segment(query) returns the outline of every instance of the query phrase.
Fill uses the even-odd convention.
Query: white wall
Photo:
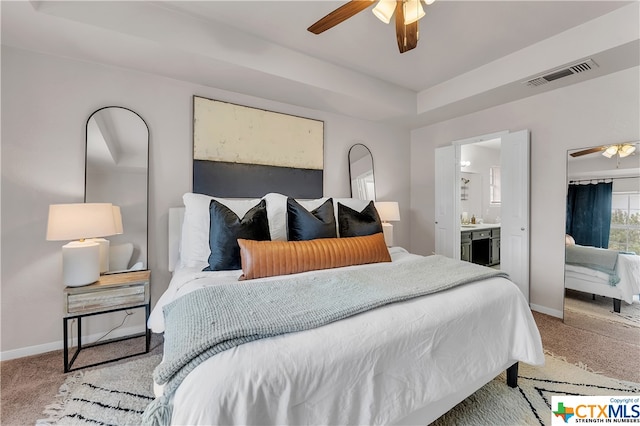
[[[630,69],[591,80],[415,130],[411,136],[411,250],[417,253],[428,254],[434,251],[434,148],[449,145],[453,141],[504,130],[516,131],[525,128],[531,130],[531,245],[530,300],[533,308],[557,316],[562,316],[563,302],[564,229],[565,211],[566,161],[567,150],[572,149],[640,139],[640,106],[639,67]]]
[[[154,304],[168,284],[170,276],[167,270],[167,224],[169,207],[180,205],[182,194],[192,189],[192,96],[196,95],[321,120],[325,123],[325,169],[324,180],[325,196],[349,197],[349,186],[347,152],[352,143],[360,141],[369,147],[374,157],[378,200],[399,200],[402,217],[408,217],[409,195],[409,132],[393,127],[225,91],[124,69],[39,54],[2,46],[2,155],[1,292],[2,353],[4,358],[62,347],[62,321],[61,242],[45,242],[48,205],[54,203],[82,202],[84,193],[84,152],[86,119],[98,108],[111,105],[130,108],[142,116],[150,128],[149,262],[152,273],[151,293]],[[398,244],[407,246],[409,242],[409,220],[394,224]],[[96,322],[92,334],[107,328],[106,321]]]

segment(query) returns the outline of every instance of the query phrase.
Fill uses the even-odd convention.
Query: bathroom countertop
[[[459,225],[462,227],[460,228],[462,232],[467,231],[479,230],[483,230],[495,228],[500,228],[501,225],[499,223],[497,224],[488,223],[485,223],[481,224],[467,224]]]

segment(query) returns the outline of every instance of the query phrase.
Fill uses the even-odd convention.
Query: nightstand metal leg
[[[147,323],[149,319],[150,315],[150,301],[145,307],[145,323],[146,343],[146,352],[144,353],[148,353],[150,350],[151,331],[148,327]]]
[[[63,346],[64,368],[64,373],[65,373],[69,372],[68,355],[68,319],[64,317],[63,322],[63,339],[64,337]]]
[[[82,346],[82,339],[81,328],[82,317],[78,317],[77,320],[77,348],[78,352],[81,350]]]

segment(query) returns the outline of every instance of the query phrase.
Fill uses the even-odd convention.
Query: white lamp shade
[[[375,16],[379,19],[386,24],[388,24],[395,10],[396,6],[396,0],[380,0],[376,6],[372,11]]]
[[[406,26],[417,21],[426,15],[419,0],[408,0],[403,4],[404,10],[404,22]]]
[[[378,202],[375,202],[375,207],[381,220],[384,222],[395,221],[400,221],[400,215],[398,202],[388,201],[382,201]]]
[[[113,208],[111,203],[78,203],[74,204],[58,204],[50,205],[49,210],[47,233],[46,239],[51,241],[73,240],[114,235],[116,234],[116,227],[114,216]]]
[[[123,234],[123,225],[120,207],[114,205],[113,208],[113,213],[115,224],[116,230],[116,234]]]

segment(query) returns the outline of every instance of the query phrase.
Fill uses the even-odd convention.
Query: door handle
[[[523,227],[521,227],[521,231],[525,231],[525,228]]]

